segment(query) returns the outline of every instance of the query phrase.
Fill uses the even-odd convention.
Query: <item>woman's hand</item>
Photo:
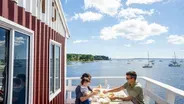
[[[97,95],[99,93],[97,91],[93,91],[92,94],[93,95]]]

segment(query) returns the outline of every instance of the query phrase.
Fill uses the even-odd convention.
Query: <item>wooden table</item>
[[[119,101],[111,101],[110,104],[134,104],[130,101],[121,101],[117,100]],[[113,93],[116,95],[127,97],[126,93],[124,91],[120,91],[120,92]],[[101,104],[98,102],[91,102],[91,104]],[[103,90],[104,90],[104,89],[103,88]]]

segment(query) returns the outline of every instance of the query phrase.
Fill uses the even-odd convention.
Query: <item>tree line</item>
[[[83,54],[67,54],[67,61],[88,61],[101,60],[110,60],[110,58],[106,56],[101,55],[97,55]]]

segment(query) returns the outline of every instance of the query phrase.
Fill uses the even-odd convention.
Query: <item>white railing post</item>
[[[166,90],[166,101],[170,104],[174,104],[175,102],[175,100],[176,94],[168,90]]]
[[[106,78],[104,81],[105,87],[109,86],[108,85],[108,80]]]
[[[150,82],[146,81],[145,89],[151,92],[152,92],[152,86]],[[149,96],[145,95],[144,94],[145,104],[149,104],[151,99]]]
[[[72,99],[72,91],[68,91],[67,101]],[[69,79],[68,82],[68,86],[66,87],[70,87],[68,88],[72,87],[72,79]]]

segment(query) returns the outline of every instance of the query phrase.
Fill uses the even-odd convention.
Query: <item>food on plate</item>
[[[100,92],[99,97],[103,98],[105,96],[102,92],[101,94]]]
[[[110,98],[115,96],[115,94],[113,93],[109,93],[108,96]]]
[[[108,102],[102,102],[99,104],[111,104]]]
[[[100,104],[109,104],[110,103],[110,99],[106,98],[103,99],[102,97],[101,99],[99,99]]]
[[[100,88],[94,88],[93,91],[100,92]]]
[[[101,89],[102,88],[101,84],[96,88],[100,88]]]
[[[91,94],[91,91],[89,91],[86,93],[87,95]]]

